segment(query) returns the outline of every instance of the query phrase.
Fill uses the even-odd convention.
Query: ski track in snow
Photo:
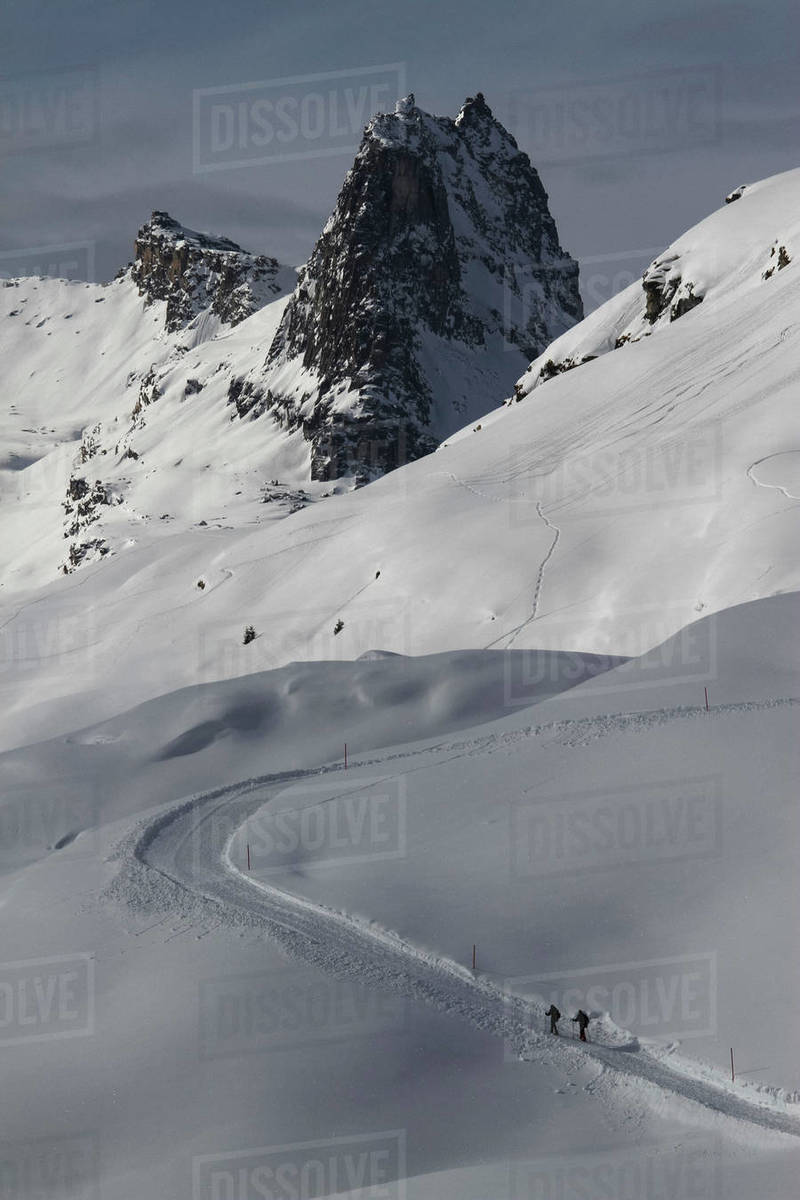
[[[541,592],[546,568],[557,546],[561,533],[559,527],[552,523],[543,511],[540,501],[536,501],[536,508],[537,514],[554,534],[553,540],[539,567],[532,600],[530,616],[513,632],[507,644],[506,649],[510,649],[520,632],[536,619]]]
[[[517,626],[499,636],[486,645],[483,649],[490,649],[508,638],[505,648],[510,649],[521,632],[536,619],[545,572],[548,564],[555,550],[561,535],[561,530],[547,517],[542,508],[541,501],[537,500],[535,504],[536,513],[544,523],[554,534],[553,540],[540,565],[534,586],[530,615]],[[495,503],[508,503],[507,498],[503,496],[499,497],[490,495],[481,491],[449,471],[447,475],[453,482],[482,499]]]
[[[746,475],[756,487],[777,491],[782,494],[785,498],[792,500],[799,500],[800,496],[793,494],[784,487],[776,483],[768,483],[758,479],[753,473],[755,468],[768,461],[780,458],[782,454],[789,454],[796,455],[798,451],[785,451],[779,453],[768,455],[750,464],[746,471]]]
[[[544,1005],[504,991],[496,983],[451,960],[413,945],[374,923],[313,902],[243,873],[232,861],[231,848],[238,829],[263,804],[299,779],[339,774],[343,763],[261,777],[188,798],[135,826],[115,852],[122,865],[107,894],[142,912],[168,911],[181,923],[174,937],[201,921],[267,934],[290,953],[332,974],[354,977],[363,986],[396,991],[471,1023],[476,1028],[506,1039],[517,1059],[550,1063],[569,1071],[591,1059],[601,1068],[592,1090],[603,1092],[628,1084],[645,1085],[644,1091],[656,1104],[665,1091],[702,1106],[713,1119],[731,1119],[768,1132],[800,1137],[800,1108],[795,1095],[749,1083],[730,1084],[718,1069],[674,1056],[675,1047],[644,1043],[602,1018],[591,1027],[606,1039],[585,1044],[543,1033]],[[718,719],[729,714],[799,705],[800,698],[790,697],[704,708],[675,708],[558,721],[509,732],[386,753],[352,765],[388,768],[402,760],[441,752],[448,759],[490,752],[525,738],[552,735],[562,744],[576,746],[613,732],[635,732],[676,719]],[[373,785],[356,778],[353,791]]]

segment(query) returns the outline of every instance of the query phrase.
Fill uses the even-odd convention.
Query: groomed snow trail
[[[506,1039],[514,1055],[520,1059],[549,1061],[566,1069],[594,1059],[608,1083],[641,1080],[651,1096],[657,1088],[704,1107],[709,1113],[775,1133],[800,1137],[800,1106],[795,1095],[746,1083],[730,1084],[720,1071],[673,1055],[673,1047],[646,1044],[600,1017],[591,1026],[602,1040],[585,1044],[544,1034],[544,1005],[504,991],[492,981],[447,958],[425,951],[366,921],[306,900],[245,874],[231,861],[230,848],[234,835],[247,818],[291,783],[304,778],[339,774],[341,764],[265,776],[184,800],[137,826],[118,850],[124,866],[108,891],[134,908],[176,911],[191,923],[208,920],[268,934],[290,953],[330,973],[356,978],[363,985],[384,991],[394,990],[471,1023],[477,1028]],[[487,750],[500,739],[496,736],[438,744],[433,750],[453,757]],[[510,733],[508,742],[554,729],[554,724],[590,726],[593,717],[579,722],[561,722]],[[799,703],[791,699],[726,706],[725,712]],[[635,715],[639,718],[681,719],[691,712],[680,709]],[[413,750],[386,754],[374,761],[383,765],[421,753]],[[596,737],[609,732],[609,717],[599,718]],[[356,778],[353,791],[366,785]]]

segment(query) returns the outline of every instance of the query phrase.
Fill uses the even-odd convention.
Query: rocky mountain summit
[[[128,268],[140,294],[149,301],[166,300],[166,331],[175,332],[189,324],[202,313],[209,311],[222,322],[234,326],[292,286],[295,273],[270,256],[249,254],[233,241],[223,237],[215,237],[186,228],[163,211],[154,211],[150,220],[139,231],[134,246],[135,260]]]
[[[481,94],[467,100],[456,119],[434,117],[417,108],[413,95],[398,103],[395,113],[376,116],[367,126],[353,166],[346,177],[334,211],[301,274],[261,370],[232,378],[228,398],[242,418],[270,412],[288,432],[300,429],[311,444],[311,479],[324,480],[350,476],[359,484],[432,451],[450,433],[500,403],[529,361],[582,316],[577,263],[562,249],[540,177],[511,135],[496,121]]]

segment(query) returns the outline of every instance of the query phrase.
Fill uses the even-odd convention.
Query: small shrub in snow
[[[254,626],[249,625],[245,627],[243,638],[243,644],[246,645],[255,640],[257,635]]]

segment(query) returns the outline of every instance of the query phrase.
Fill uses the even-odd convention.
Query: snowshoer
[[[558,1035],[557,1022],[561,1019],[561,1014],[557,1007],[552,1003],[545,1015],[550,1018],[550,1032],[553,1034]]]
[[[572,1022],[577,1022],[579,1026],[579,1034],[580,1040],[586,1042],[586,1029],[589,1023],[590,1018],[584,1010],[579,1009],[575,1017],[571,1018]]]

